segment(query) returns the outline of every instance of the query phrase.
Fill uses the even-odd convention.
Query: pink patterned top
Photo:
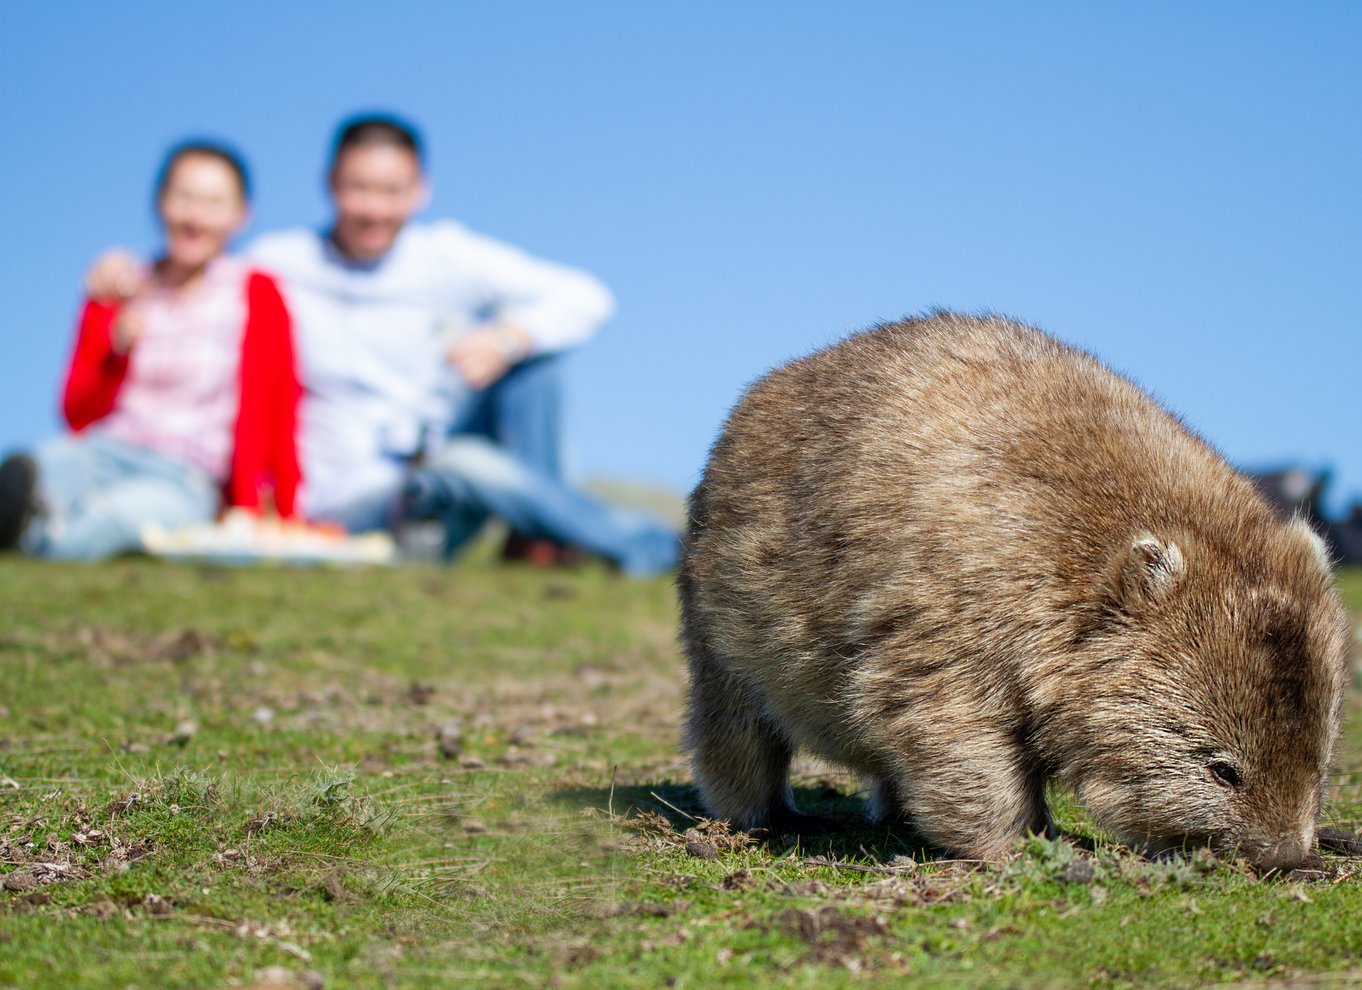
[[[222,483],[229,475],[240,392],[239,377],[246,313],[248,267],[236,259],[225,257],[213,261],[200,284],[183,293],[158,289],[141,304],[145,330],[130,353],[127,373],[112,412],[100,422],[100,429],[115,438],[187,461]]]

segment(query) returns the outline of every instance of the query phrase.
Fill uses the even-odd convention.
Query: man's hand
[[[448,360],[470,387],[479,390],[486,388],[501,378],[511,367],[529,354],[532,348],[532,342],[527,332],[520,327],[509,324],[501,324],[474,331],[455,342],[448,351]]]
[[[147,277],[144,263],[129,251],[119,248],[114,248],[99,256],[87,272],[85,279],[86,294],[92,299],[104,302],[112,302],[133,298],[144,288]]]

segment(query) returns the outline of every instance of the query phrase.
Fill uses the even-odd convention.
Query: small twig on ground
[[[856,864],[822,856],[807,857],[803,862],[806,867],[828,867],[840,870],[870,874],[891,874],[905,872],[899,868],[880,865]]]
[[[683,811],[663,798],[655,792],[650,791],[650,796],[671,810],[691,821],[699,821],[701,820]]]

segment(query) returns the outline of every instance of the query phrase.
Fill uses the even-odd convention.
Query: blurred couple
[[[492,516],[510,525],[507,553],[550,564],[583,549],[636,576],[667,571],[680,550],[675,532],[647,516],[607,505],[564,482],[560,461],[560,354],[590,338],[613,311],[609,292],[584,272],[538,259],[451,222],[412,223],[429,198],[422,142],[415,128],[392,116],[363,116],[342,123],[333,145],[328,176],[334,215],[327,229],[267,233],[236,258],[227,247],[249,218],[250,184],[243,161],[227,147],[207,142],[184,143],[169,152],[154,186],[164,248],[150,264],[117,248],[103,254],[87,275],[87,294],[62,400],[70,432],[0,463],[0,547],[58,559],[99,559],[139,548],[143,526],[174,528],[210,522],[226,508],[258,513],[268,500],[281,518],[337,524],[352,532],[395,527],[408,520],[439,520],[446,559],[455,555]]]

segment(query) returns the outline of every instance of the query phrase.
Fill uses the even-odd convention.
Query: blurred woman
[[[248,217],[249,183],[243,163],[233,152],[217,144],[195,142],[179,145],[167,155],[156,184],[156,204],[165,242],[161,256],[126,287],[125,302],[86,301],[63,394],[63,411],[72,433],[47,442],[31,455],[15,454],[0,464],[0,546],[52,558],[96,560],[141,547],[141,531],[150,524],[169,530],[212,521],[225,505],[258,512],[270,497],[280,517],[292,517],[299,475],[294,433],[299,392],[288,312],[272,279],[224,252]]]

